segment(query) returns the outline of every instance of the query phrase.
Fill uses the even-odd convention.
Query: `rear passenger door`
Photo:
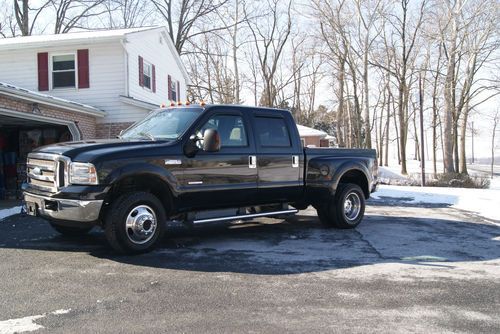
[[[253,114],[253,125],[255,136],[257,152],[257,157],[258,189],[259,199],[264,203],[285,202],[297,199],[302,195],[302,180],[300,164],[302,163],[302,149],[294,138],[297,134],[293,124],[289,124],[289,120],[281,114],[277,112],[273,112],[265,113],[257,112]]]

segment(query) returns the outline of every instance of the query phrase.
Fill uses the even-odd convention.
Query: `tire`
[[[112,204],[106,215],[105,222],[105,234],[108,241],[114,250],[123,254],[135,254],[144,253],[152,250],[162,238],[165,232],[166,213],[162,203],[157,197],[147,192],[136,192],[125,194],[117,198]]]
[[[347,183],[338,185],[335,195],[322,207],[317,209],[318,216],[323,225],[342,229],[349,229],[354,228],[359,225],[363,218],[365,210],[365,199],[363,191],[357,184]]]
[[[92,226],[79,227],[67,226],[60,225],[58,224],[53,222],[49,222],[52,228],[64,236],[69,237],[78,237],[86,234],[94,227]]]

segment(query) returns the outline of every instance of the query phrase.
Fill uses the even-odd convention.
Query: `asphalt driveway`
[[[100,231],[94,231],[84,238],[71,240],[61,237],[40,219],[16,215],[0,222],[0,334],[26,330],[55,333],[82,332],[159,332],[231,333],[239,332],[412,332],[500,332],[500,224],[437,204],[428,207],[408,205],[403,199],[371,201],[364,222],[355,230],[323,229],[312,210],[306,210],[288,220],[259,219],[241,224],[210,225],[193,229],[171,225],[169,235],[156,252],[134,257],[113,255]]]

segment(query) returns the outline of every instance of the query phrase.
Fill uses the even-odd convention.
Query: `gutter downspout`
[[[129,93],[129,57],[128,52],[126,48],[125,41],[126,43],[126,38],[122,38],[121,40],[120,38],[120,44],[122,45],[124,52],[125,73],[125,96],[130,96]]]

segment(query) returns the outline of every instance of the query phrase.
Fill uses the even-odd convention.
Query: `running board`
[[[294,214],[298,212],[298,210],[296,209],[287,209],[289,210],[284,210],[278,211],[268,212],[249,214],[238,215],[223,217],[219,217],[203,219],[193,220],[193,223],[196,224],[227,221],[236,220],[251,218],[271,216],[281,215]]]

